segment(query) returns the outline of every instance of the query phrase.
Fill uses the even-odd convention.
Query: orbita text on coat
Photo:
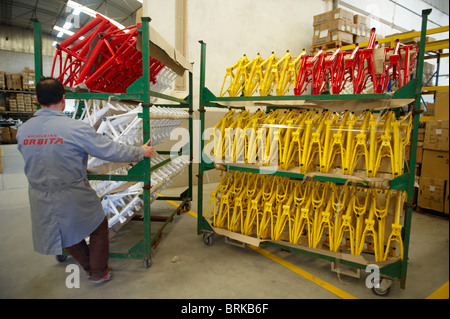
[[[23,141],[23,145],[37,145],[56,144],[64,144],[64,142],[63,138],[31,138],[29,139],[24,139]]]

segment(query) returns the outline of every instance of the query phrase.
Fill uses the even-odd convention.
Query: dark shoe
[[[106,275],[104,277],[97,280],[91,280],[90,279],[91,283],[97,284],[100,284],[111,280],[112,278],[112,274],[111,270],[108,270]]]

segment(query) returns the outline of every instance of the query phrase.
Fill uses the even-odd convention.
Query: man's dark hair
[[[64,87],[58,79],[47,77],[42,79],[37,83],[36,88],[36,96],[38,101],[40,105],[44,106],[48,106],[50,105],[59,103],[62,99],[65,92]]]

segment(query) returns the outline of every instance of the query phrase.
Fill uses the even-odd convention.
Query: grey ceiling
[[[0,0],[0,24],[10,26],[32,29],[33,23],[29,20],[32,18],[37,18],[41,24],[43,33],[56,35],[58,32],[52,28],[55,25],[62,27],[65,22],[67,17],[71,14],[72,10],[66,6],[67,0]],[[74,0],[76,2],[105,15],[126,26],[135,25],[135,12],[143,5],[136,0]],[[82,13],[80,16],[80,26],[84,25],[90,18],[88,15]]]

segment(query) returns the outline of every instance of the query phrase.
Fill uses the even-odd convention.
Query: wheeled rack
[[[308,175],[286,170],[278,170],[272,171],[256,165],[206,161],[207,156],[204,152],[205,142],[201,135],[200,140],[200,157],[198,180],[198,220],[197,231],[198,235],[203,235],[203,240],[206,245],[211,245],[213,241],[213,236],[217,234],[234,239],[240,242],[258,246],[262,244],[316,257],[336,263],[361,269],[365,269],[371,264],[375,264],[379,267],[382,283],[378,289],[374,289],[375,294],[386,295],[389,291],[392,280],[399,279],[401,288],[405,289],[407,270],[410,237],[414,178],[414,170],[416,154],[419,123],[421,90],[428,15],[432,9],[422,10],[422,23],[420,35],[420,40],[415,77],[402,87],[393,93],[321,95],[246,96],[222,97],[217,97],[205,86],[206,44],[201,41],[200,90],[199,100],[200,132],[205,132],[205,125],[206,107],[246,109],[243,105],[261,106],[266,105],[269,110],[298,108],[305,102],[318,105],[325,109],[332,109],[332,103],[345,102],[362,111],[362,105],[366,106],[372,103],[382,103],[389,104],[391,108],[396,108],[406,105],[411,105],[412,117],[411,145],[407,167],[402,175],[384,181],[388,189],[407,192],[406,204],[402,208],[404,212],[404,218],[401,231],[401,239],[403,246],[403,258],[390,258],[382,262],[370,262],[361,256],[357,256],[338,252],[332,252],[268,238],[261,239],[217,227],[212,221],[205,218],[205,211],[203,205],[203,194],[204,172],[213,169],[221,169],[225,171],[266,174],[300,180],[304,180]],[[318,174],[313,176],[311,180],[329,182],[342,185],[350,180],[344,176],[322,175]],[[373,187],[369,181],[362,181],[359,185],[363,187]]]
[[[110,181],[143,182],[144,186],[140,197],[143,201],[142,213],[143,238],[125,252],[110,252],[110,258],[143,259],[145,268],[152,266],[152,249],[159,243],[163,230],[173,218],[175,214],[189,210],[192,197],[192,136],[193,122],[192,115],[193,111],[192,102],[192,66],[185,63],[181,65],[163,50],[168,46],[161,46],[159,34],[156,38],[151,37],[150,17],[141,17],[141,27],[137,26],[138,36],[142,38],[142,70],[148,70],[126,89],[126,93],[110,93],[86,91],[79,89],[66,89],[66,99],[84,100],[91,99],[106,100],[112,98],[120,100],[129,100],[142,103],[142,112],[137,115],[142,119],[143,139],[146,141],[150,139],[150,118],[151,97],[155,97],[163,100],[170,101],[170,104],[164,104],[163,107],[187,109],[189,116],[188,121],[190,136],[189,143],[181,148],[178,152],[164,151],[157,152],[162,155],[169,155],[168,159],[156,165],[152,166],[149,158],[145,158],[130,169],[126,175],[92,174],[88,174],[89,180]],[[158,196],[156,200],[174,200],[182,202],[178,208],[173,211],[170,216],[163,218],[161,227],[151,234],[151,224],[152,220],[150,190],[152,186],[151,181],[151,173],[163,165],[171,162],[182,154],[189,154],[188,175],[188,188],[178,196]],[[178,75],[187,71],[189,82],[188,94],[186,98],[182,99],[150,90],[150,57],[158,50],[158,59],[166,59],[166,65],[176,66]],[[34,36],[35,80],[37,84],[43,73],[42,64],[42,43],[41,26],[38,20],[34,18]],[[55,258],[61,262],[67,258],[66,253]],[[150,52],[151,47],[155,52]]]

